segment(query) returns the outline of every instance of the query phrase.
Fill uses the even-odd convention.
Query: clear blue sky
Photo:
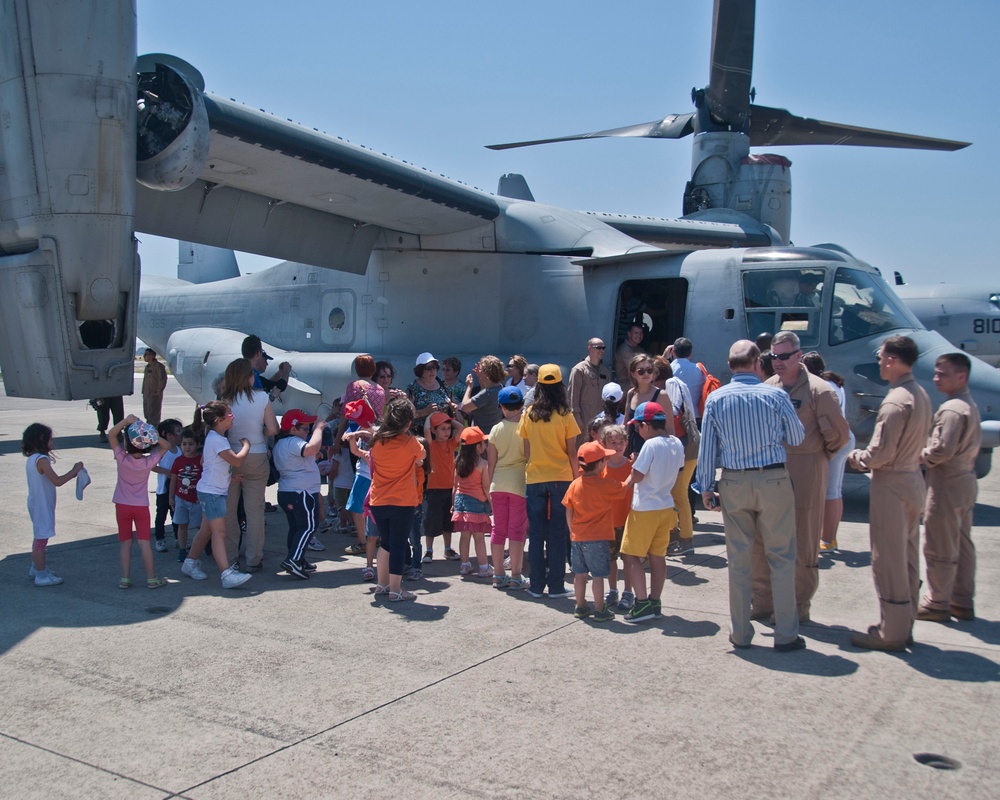
[[[690,163],[690,141],[612,140],[567,143],[498,153],[482,148],[486,144],[576,133],[641,122],[691,110],[690,89],[708,83],[711,2],[608,2],[590,0],[494,3],[370,1],[363,3],[296,1],[283,4],[253,0],[139,0],[139,52],[167,52],[188,60],[202,72],[209,90],[494,192],[502,173],[522,172],[539,201],[580,209],[677,216]],[[973,147],[954,153],[839,147],[771,148],[793,160],[792,238],[799,244],[836,241],[889,274],[900,269],[909,282],[974,282],[996,276],[996,258],[991,241],[1000,213],[996,176],[1000,131],[996,99],[1000,65],[1000,2],[758,0],[753,82],[759,103],[826,120],[973,142]],[[176,244],[141,234],[145,272],[174,275]],[[274,262],[240,256],[244,272]]]

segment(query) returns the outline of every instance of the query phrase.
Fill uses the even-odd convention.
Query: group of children
[[[445,558],[459,560],[459,575],[491,580],[494,588],[513,591],[530,588],[524,573],[527,528],[526,469],[529,455],[521,419],[525,401],[518,386],[501,388],[497,401],[504,418],[487,433],[436,411],[425,418],[422,438],[413,434],[413,407],[404,397],[390,400],[378,425],[364,400],[346,404],[343,410],[351,424],[343,439],[358,460],[348,496],[343,479],[333,500],[344,518],[349,512],[366,544],[347,547],[348,553],[367,555],[363,580],[375,580],[375,593],[393,601],[414,599],[416,595],[401,588],[401,578],[420,579],[423,565],[434,559],[434,539],[443,538]],[[640,404],[631,423],[644,442],[634,462],[626,458],[627,428],[608,420],[577,452],[579,474],[561,497],[570,531],[570,556],[577,617],[611,620],[616,604],[633,622],[659,615],[667,544],[677,521],[671,491],[685,459],[681,443],[668,431],[665,411],[655,401]],[[150,472],[157,472],[155,550],[165,552],[165,514],[171,510],[182,573],[198,581],[207,578],[199,560],[210,544],[225,589],[240,586],[252,577],[226,561],[225,518],[231,468],[243,462],[250,445],[243,439],[235,451],[225,436],[234,419],[227,403],[214,400],[201,407],[195,421],[203,424],[203,443],[195,429],[170,418],[155,428],[130,414],[109,432],[118,474],[114,495],[121,561],[120,587],[129,589],[132,537],[138,540],[149,588],[161,588],[167,581],[157,576],[150,540],[148,481]],[[304,580],[317,568],[304,557],[322,518],[320,461],[326,457],[323,447],[324,422],[295,408],[284,413],[272,456],[279,476],[278,501],[288,520],[287,554],[280,568]],[[31,576],[40,587],[62,581],[45,567],[45,546],[54,532],[55,488],[76,477],[82,462],[60,477],[52,468],[54,443],[51,429],[36,422],[23,432],[22,451],[27,458],[28,502],[35,538]],[[624,592],[618,598],[618,555],[623,559]],[[585,601],[588,578],[593,591],[593,609]],[[650,563],[650,585],[647,592],[643,560]],[[453,531],[459,534],[458,553],[451,549]],[[188,547],[188,530],[198,531]]]

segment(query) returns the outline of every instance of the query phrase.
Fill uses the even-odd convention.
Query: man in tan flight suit
[[[164,365],[158,361],[155,351],[151,348],[144,350],[143,358],[146,363],[142,384],[143,414],[145,421],[155,426],[161,421],[161,414],[163,395],[167,382],[167,374]]]
[[[589,440],[588,426],[593,419],[605,409],[602,394],[603,387],[610,382],[610,375],[603,362],[606,347],[602,339],[595,337],[588,341],[588,356],[573,367],[570,373],[568,384],[568,402],[581,433],[577,440],[577,447],[581,446]]]
[[[796,547],[795,586],[796,602],[800,621],[809,621],[811,601],[819,586],[818,559],[824,512],[829,460],[849,439],[849,426],[841,410],[838,397],[827,382],[809,372],[801,362],[801,348],[798,336],[791,331],[782,331],[773,337],[770,354],[775,375],[765,383],[785,389],[805,430],[805,437],[800,445],[785,445],[787,470],[791,480],[795,501]],[[753,618],[769,617],[773,611],[769,571],[762,541],[756,538],[752,550]]]
[[[971,361],[965,354],[956,352],[940,356],[935,362],[934,381],[936,388],[949,397],[935,413],[931,433],[922,452],[922,460],[926,467],[927,496],[924,511],[924,551],[928,592],[923,596],[916,617],[922,620],[949,622],[952,616],[962,620],[974,620],[974,591],[976,556],[971,534],[973,508],[978,494],[974,465],[982,441],[980,415],[967,387]]]
[[[851,644],[866,649],[902,651],[912,642],[912,627],[918,604],[919,578],[919,524],[926,489],[920,470],[920,457],[931,427],[931,404],[926,392],[913,379],[912,368],[919,355],[915,341],[903,336],[891,336],[882,343],[878,355],[880,377],[890,382],[890,389],[880,406],[873,434],[867,450],[856,449],[849,455],[849,463],[855,469],[872,471],[870,498],[870,534],[873,577],[881,609],[881,623],[868,628],[867,633],[852,633]]]

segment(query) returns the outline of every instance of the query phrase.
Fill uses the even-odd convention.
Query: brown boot
[[[902,652],[906,650],[907,642],[903,641],[897,642],[885,640],[879,632],[877,626],[870,626],[867,633],[854,632],[851,636],[851,642],[854,646],[865,649],[895,652]]]
[[[920,605],[917,610],[916,619],[926,621],[942,622],[946,623],[951,621],[951,613],[948,611],[924,605]]]

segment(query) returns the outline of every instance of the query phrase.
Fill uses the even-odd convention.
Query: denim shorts
[[[175,508],[172,517],[172,522],[179,525],[186,524],[196,528],[200,528],[202,517],[202,511],[200,505],[200,501],[193,503],[175,495]]]
[[[226,513],[227,499],[225,495],[208,494],[203,492],[199,492],[199,503],[204,519],[209,521],[226,517]]]
[[[571,554],[572,572],[576,575],[585,575],[589,573],[593,578],[605,578],[609,576],[610,570],[610,551],[611,541],[601,540],[597,541],[571,541]]]
[[[455,493],[453,500],[453,508],[456,513],[461,513],[490,514],[490,506],[488,501],[483,501],[471,496],[460,493]]]
[[[371,479],[356,474],[351,490],[346,508],[349,512],[359,514],[364,512],[364,503],[371,486]]]

